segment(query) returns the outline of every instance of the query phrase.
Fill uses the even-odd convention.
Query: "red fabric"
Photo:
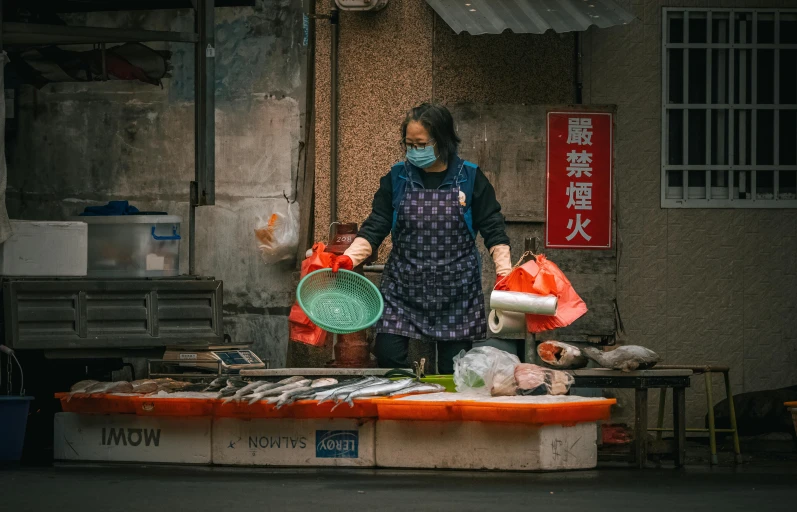
[[[496,278],[496,283],[494,289],[497,290],[508,291],[509,289],[508,285],[509,277],[510,276],[503,276],[497,275]]]
[[[289,317],[289,334],[290,340],[315,346],[323,346],[327,340],[327,332],[313,324],[301,308],[297,302],[293,304]],[[325,252],[326,246],[322,243],[317,243],[313,247],[311,256],[307,258],[302,262],[301,271],[301,278],[314,271],[325,268],[331,268],[335,257],[332,253]]]
[[[349,271],[353,270],[353,262],[349,256],[341,255],[342,256],[337,256],[334,260],[332,264],[332,268],[333,272],[337,272],[340,269],[349,270]]]
[[[568,326],[587,312],[587,306],[574,290],[571,284],[562,271],[552,262],[543,255],[537,255],[534,259],[513,270],[505,282],[506,290],[530,293],[541,295],[555,295],[558,299],[557,314],[553,316],[535,315],[526,315],[528,332],[537,333]]]

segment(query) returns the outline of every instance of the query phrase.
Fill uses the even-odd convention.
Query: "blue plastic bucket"
[[[29,396],[0,396],[0,461],[8,461],[15,462],[21,459],[30,402],[34,399]]]

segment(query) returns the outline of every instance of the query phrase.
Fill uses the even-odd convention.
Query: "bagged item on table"
[[[294,303],[289,314],[289,339],[293,341],[307,344],[315,346],[324,346],[327,340],[327,332],[313,324],[301,308],[298,303]],[[325,268],[331,268],[335,255],[326,251],[326,245],[319,242],[314,245],[309,256],[302,262],[301,269],[301,278],[312,272]]]
[[[510,388],[514,390],[514,367],[521,362],[517,356],[490,346],[476,347],[466,353],[464,350],[454,357],[454,381],[458,392],[474,391],[482,393],[492,393],[495,384],[497,393],[506,393]]]
[[[515,369],[515,379],[517,383],[517,394],[522,395],[563,395],[567,394],[574,381],[573,376],[565,372],[546,368],[532,364],[518,364]]]
[[[258,247],[261,253],[261,257],[266,264],[273,264],[293,258],[298,245],[299,229],[298,219],[293,213],[290,205],[288,205],[287,214],[273,213],[266,222],[263,218],[259,217],[255,231],[255,235],[259,243]]]
[[[568,326],[587,312],[587,306],[574,290],[571,283],[560,269],[543,255],[536,255],[534,259],[514,269],[507,278],[496,287],[497,290],[503,290],[528,293],[545,296],[554,295],[557,299],[556,315],[551,316],[530,314],[526,315],[528,332],[537,333]]]

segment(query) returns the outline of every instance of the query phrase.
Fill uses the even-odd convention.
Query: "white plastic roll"
[[[528,293],[494,290],[491,295],[490,302],[490,307],[495,310],[550,316],[556,316],[558,298],[552,295],[546,296],[537,295]]]
[[[488,320],[488,323],[491,333],[499,337],[510,339],[524,339],[526,330],[526,318],[524,313],[508,312],[497,310],[491,310]]]

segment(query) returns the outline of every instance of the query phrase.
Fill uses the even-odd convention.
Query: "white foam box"
[[[258,419],[214,418],[213,423],[212,464],[258,466],[324,466],[373,467],[375,463],[374,449],[375,445],[374,428],[375,420],[355,419]]]
[[[74,413],[56,413],[54,423],[54,459],[61,460],[139,462],[195,464],[209,464],[211,460],[211,419],[207,417],[153,417],[130,415],[86,415]]]
[[[88,225],[82,222],[31,221],[10,220],[13,235],[0,245],[0,275],[9,276],[33,276],[76,277],[87,276],[87,247]]]
[[[376,464],[380,467],[409,468],[434,468],[479,470],[484,469],[526,471],[550,471],[594,468],[597,464],[597,425],[593,423],[583,423],[572,426],[479,422],[378,420],[376,427]]]

